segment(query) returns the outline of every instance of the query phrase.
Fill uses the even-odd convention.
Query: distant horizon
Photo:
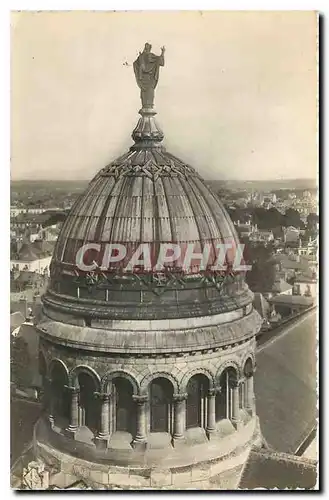
[[[284,182],[297,181],[295,180],[302,181],[313,181],[317,182],[317,177],[293,177],[291,178],[279,178],[257,179],[246,179],[240,178],[236,179],[232,178],[232,179],[211,178],[207,179],[203,178],[204,181],[212,181],[233,182],[247,182],[245,183],[260,182],[264,183],[267,182]],[[40,178],[31,179],[27,178],[20,178],[10,179],[10,182],[86,182],[91,181],[93,177],[89,178],[84,178],[76,179],[78,178],[66,179],[60,179],[52,178],[54,179]]]

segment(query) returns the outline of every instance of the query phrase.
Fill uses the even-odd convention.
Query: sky
[[[131,133],[139,118],[140,100],[132,65],[145,43],[150,41],[153,53],[160,54],[160,46],[166,46],[165,66],[161,69],[155,100],[158,121],[165,134],[164,144],[167,150],[194,166],[205,179],[240,179],[253,180],[314,178],[317,174],[317,16],[311,11],[272,12],[240,11],[140,12],[44,11],[40,12],[16,12],[11,15],[11,179],[74,179],[89,180],[104,166],[126,151],[132,144]]]

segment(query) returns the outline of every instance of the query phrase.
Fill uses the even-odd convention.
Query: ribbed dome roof
[[[77,249],[82,242],[120,242],[128,245],[143,242],[177,242],[181,243],[194,242],[210,242],[219,243],[232,240],[238,242],[233,224],[219,200],[214,196],[195,170],[163,150],[151,150],[130,151],[101,171],[91,182],[85,193],[81,196],[70,212],[59,237],[55,254],[56,260],[74,264]]]
[[[122,243],[129,249],[136,248],[142,243],[149,243],[157,250],[161,243],[177,243],[184,247],[188,243],[195,243],[195,251],[202,251],[205,244],[231,243],[238,244],[238,239],[233,225],[222,204],[192,167],[165,150],[161,143],[163,135],[154,118],[155,110],[141,109],[141,118],[132,134],[135,144],[122,156],[112,162],[97,174],[72,208],[63,226],[57,242],[51,267],[51,282],[44,299],[45,310],[53,318],[55,311],[79,317],[101,318],[108,320],[121,318],[142,319],[181,318],[192,316],[205,316],[238,309],[252,302],[252,296],[241,275],[226,278],[202,275],[199,270],[187,276],[170,272],[162,282],[154,275],[123,275],[112,273],[81,273],[76,267],[76,253],[82,245],[92,242],[101,244],[102,248],[109,242]]]

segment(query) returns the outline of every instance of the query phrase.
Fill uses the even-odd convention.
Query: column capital
[[[213,396],[217,396],[215,395],[221,392],[221,388],[219,387],[213,387],[208,390],[208,396],[212,397]]]
[[[174,394],[173,397],[173,401],[176,402],[181,402],[187,399],[188,395],[187,393],[180,393],[178,394]]]
[[[242,379],[237,379],[239,380],[231,380],[229,384],[230,386],[230,388],[235,389],[233,388],[238,388],[243,381]]]
[[[133,401],[137,403],[138,405],[142,405],[146,403],[148,400],[148,396],[146,395],[133,395],[132,397]]]
[[[64,388],[69,391],[70,391],[72,395],[78,394],[80,391],[80,389],[78,387],[65,385]]]
[[[94,394],[95,398],[99,399],[104,403],[109,401],[111,397],[111,394],[102,392],[94,392]]]

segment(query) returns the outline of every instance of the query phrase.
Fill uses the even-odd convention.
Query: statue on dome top
[[[153,108],[154,102],[154,91],[158,82],[159,74],[159,67],[164,65],[164,59],[165,47],[161,47],[161,55],[157,56],[151,52],[152,47],[150,43],[146,43],[143,52],[140,52],[138,57],[133,64],[136,80],[141,92],[142,108]]]

